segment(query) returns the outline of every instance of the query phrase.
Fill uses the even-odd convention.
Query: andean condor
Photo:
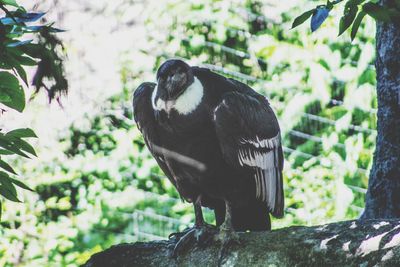
[[[182,198],[193,203],[195,212],[195,226],[185,234],[201,232],[207,227],[203,218],[201,207],[208,207],[214,210],[217,224],[224,237],[234,235],[233,230],[240,231],[252,230],[256,231],[267,230],[271,228],[269,213],[278,218],[283,217],[284,201],[282,177],[283,159],[280,131],[277,119],[266,98],[256,92],[248,86],[236,80],[224,77],[205,68],[192,67],[181,60],[171,59],[163,63],[157,71],[157,84],[147,82],[140,85],[135,92],[133,102],[134,118],[147,146],[161,168],[176,188]]]

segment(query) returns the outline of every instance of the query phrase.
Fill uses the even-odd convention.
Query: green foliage
[[[395,7],[380,6],[375,0],[368,1],[366,4],[364,0],[338,0],[332,2],[328,0],[326,5],[320,5],[313,9],[304,13],[296,18],[293,22],[292,29],[302,24],[311,16],[311,28],[312,32],[318,29],[327,18],[330,10],[336,5],[342,2],[346,3],[344,7],[343,15],[340,20],[339,27],[339,36],[342,35],[352,24],[351,36],[351,40],[354,40],[360,25],[365,15],[369,15],[374,19],[378,21],[387,22],[398,21],[400,18],[400,5],[397,0]]]
[[[43,87],[47,89],[51,100],[54,97],[56,92],[66,91],[67,85],[63,76],[62,65],[62,61],[57,52],[57,46],[62,44],[49,33],[61,31],[48,25],[29,26],[28,23],[34,22],[43,17],[45,13],[29,13],[22,7],[17,4],[15,0],[0,0],[0,8],[7,16],[0,18],[0,103],[7,107],[20,112],[24,110],[26,101],[24,89],[20,82],[21,81],[28,87],[27,75],[25,70],[25,66],[37,66],[34,82],[37,90]],[[22,182],[12,177],[12,175],[18,175],[12,166],[2,159],[6,156],[11,156],[16,155],[29,158],[29,155],[36,156],[35,150],[24,138],[36,137],[35,133],[31,129],[25,128],[23,129],[17,129],[4,133],[0,130],[0,169],[5,170],[0,172],[0,195],[11,201],[20,202],[17,196],[17,192],[15,186],[28,190],[32,190]],[[32,43],[33,40],[21,40],[32,32],[40,35],[38,43]],[[54,78],[55,84],[49,90],[43,82],[43,77],[50,78]],[[39,63],[34,59],[40,59]],[[61,87],[59,81],[63,81]],[[14,10],[10,11],[9,6]]]
[[[18,79],[13,75],[8,72],[0,72],[0,78],[1,82],[0,87],[1,91],[0,102],[5,105],[20,112],[22,112],[25,106],[25,96],[24,92],[22,88],[19,84]]]
[[[0,171],[0,194],[7,199],[16,202],[20,202],[17,196],[15,185],[16,185],[24,189],[31,190],[27,185],[20,181],[11,177],[10,174],[17,175],[16,171],[7,163],[1,159],[5,155],[13,155],[13,154],[28,158],[29,158],[28,154],[36,156],[36,153],[33,147],[27,142],[22,138],[37,137],[31,129],[17,129],[4,134],[0,132],[0,155],[2,155],[0,158],[0,168],[7,172]]]

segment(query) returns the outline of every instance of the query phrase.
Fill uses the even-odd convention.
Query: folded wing
[[[214,111],[214,122],[224,159],[232,166],[238,168],[245,168],[249,170],[255,180],[256,187],[255,192],[257,198],[267,203],[270,211],[275,217],[282,217],[284,205],[283,184],[282,178],[283,160],[280,131],[277,119],[266,98],[257,94],[250,94],[244,91],[237,91],[225,94],[222,100]]]

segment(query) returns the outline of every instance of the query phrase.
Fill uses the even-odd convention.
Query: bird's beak
[[[175,103],[175,101],[167,101],[165,106],[165,110],[166,112],[168,117],[170,117],[170,113]]]

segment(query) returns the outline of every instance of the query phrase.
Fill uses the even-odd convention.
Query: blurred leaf
[[[4,55],[4,60],[6,60],[12,67],[20,65],[32,66],[37,65],[37,62],[33,59],[32,58],[25,55],[22,54],[24,54],[23,49],[23,47],[10,47],[6,49],[7,53],[7,54]],[[30,46],[30,43],[26,44]]]
[[[7,47],[16,47],[24,45],[32,42],[34,40],[27,40],[23,41],[20,41],[7,44]]]
[[[7,163],[0,159],[0,168],[1,168],[7,171],[16,175],[17,175],[17,174],[11,166]]]
[[[37,26],[24,26],[23,28],[26,30],[33,32],[37,32],[41,31],[44,27],[47,27],[44,25],[41,25]]]
[[[314,9],[307,11],[303,13],[303,14],[299,16],[294,20],[292,25],[292,29],[302,24],[303,23],[314,13],[315,9]]]
[[[339,32],[338,36],[340,36],[342,34],[350,27],[354,20],[356,16],[358,11],[358,7],[356,6],[351,6],[347,9],[346,7],[345,12],[346,13],[342,17],[339,24]]]
[[[10,178],[11,182],[16,185],[22,188],[23,189],[33,192],[34,192],[34,190],[22,182],[13,178]]]
[[[12,66],[10,65],[6,62],[5,62],[4,58],[1,58],[0,56],[0,69],[7,70],[12,69]]]
[[[28,59],[30,58],[21,56],[22,52],[19,51],[18,48],[8,48],[6,51],[10,53],[4,54],[3,60],[7,62],[7,65],[11,67],[18,75],[24,82],[28,87],[28,85],[27,76],[25,71],[21,64],[15,57],[20,57],[20,60],[25,62],[29,64],[30,63],[32,63],[33,59]]]
[[[32,137],[37,138],[37,137],[33,130],[29,128],[19,128],[21,129],[16,129],[8,132],[6,135],[11,136],[22,138],[27,138]]]
[[[14,139],[14,137],[10,136],[6,136],[1,133],[0,134],[0,147],[1,147],[16,154],[24,157],[29,158],[29,156],[20,150],[20,148],[15,145],[13,141]]]
[[[9,5],[17,7],[19,6],[16,2],[16,0],[0,0],[0,3],[5,5]]]
[[[37,65],[37,62],[31,58],[24,56],[18,56],[16,57],[15,57],[18,62],[22,65],[29,66],[33,66]]]
[[[11,183],[6,185],[2,184],[0,186],[0,195],[1,195],[7,199],[14,202],[21,202],[18,198],[16,193],[13,191],[17,191],[15,190],[15,186],[10,182]]]
[[[29,191],[33,192],[35,191],[24,183],[20,181],[13,178],[10,178],[10,179],[12,182],[13,183],[18,186],[24,189]]]
[[[19,149],[29,153],[35,156],[37,156],[37,155],[33,147],[27,142],[21,139],[17,138],[15,138],[14,141],[15,146],[19,148]]]
[[[0,92],[0,101],[1,103],[6,102],[11,102],[11,98],[10,96],[5,94],[4,92]]]
[[[27,75],[24,69],[24,68],[19,65],[18,65],[14,67],[15,71],[17,72],[19,76],[24,82],[26,86],[29,86],[27,79]]]
[[[52,33],[65,32],[66,30],[61,29],[53,27],[49,27],[48,30],[48,31]]]
[[[46,14],[44,13],[40,12],[42,13],[24,13],[16,15],[17,14],[12,14],[14,15],[14,19],[9,17],[1,18],[0,21],[3,25],[12,25],[18,23],[22,23],[33,22],[38,20]]]
[[[14,153],[8,150],[2,149],[0,149],[0,155],[13,155]]]
[[[362,21],[366,14],[364,11],[360,11],[357,16],[353,24],[351,32],[351,40],[353,41],[356,35],[360,25]]]
[[[20,86],[17,78],[11,74],[3,71],[4,72],[0,72],[0,89],[2,93],[2,95],[8,95],[10,98],[9,102],[3,99],[0,102],[3,104],[20,112],[22,112],[25,106],[25,96],[24,91]]]
[[[322,24],[326,19],[328,17],[329,13],[330,10],[324,5],[320,5],[322,6],[319,6],[315,9],[311,19],[311,31],[313,32],[317,30]]]
[[[20,152],[24,151],[29,153],[35,156],[37,156],[35,151],[33,147],[27,142],[23,140],[18,136],[29,137],[35,137],[35,135],[32,130],[28,129],[18,129],[8,133],[5,135],[1,134],[0,137],[0,146],[4,147],[7,150],[12,151],[16,151]],[[23,155],[26,156],[26,154]]]
[[[0,181],[1,183],[1,179],[7,179],[12,183],[22,188],[33,192],[34,190],[32,189],[24,183],[20,181],[9,176],[7,173],[0,171]]]
[[[38,44],[31,43],[26,45],[22,47],[21,46],[21,50],[28,55],[33,58],[41,58],[42,56],[43,47],[42,47]]]
[[[52,27],[48,25],[41,25],[37,26],[26,26],[23,28],[32,32],[39,32],[43,30],[44,29],[48,30],[48,32],[65,32],[65,30],[60,29]]]

